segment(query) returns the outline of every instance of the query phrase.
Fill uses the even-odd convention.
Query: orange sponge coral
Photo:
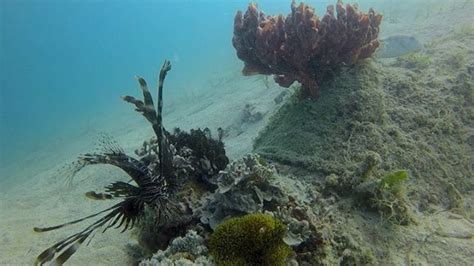
[[[258,10],[256,4],[250,4],[244,16],[239,10],[234,19],[234,30],[233,45],[237,51],[237,55],[245,64],[243,71],[244,75],[260,74],[273,75],[275,80],[280,86],[288,87],[295,81],[299,81],[302,85],[304,94],[316,99],[319,95],[318,83],[336,68],[341,66],[354,64],[360,59],[370,57],[379,45],[378,36],[382,16],[371,9],[367,13],[359,12],[357,5],[349,5],[344,6],[341,0],[337,2],[336,8],[331,5],[327,7],[327,12],[321,20],[315,13],[315,9],[302,3],[298,5],[293,0],[291,6],[292,12],[286,18],[282,15],[276,16],[267,16],[262,12]]]

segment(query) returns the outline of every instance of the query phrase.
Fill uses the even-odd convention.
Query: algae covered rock
[[[381,89],[382,83],[378,76],[377,71],[371,64],[357,66],[345,72],[332,82],[326,83],[321,91],[321,97],[317,102],[299,99],[293,96],[274,116],[267,127],[258,137],[254,143],[255,152],[266,158],[295,166],[299,166],[326,176],[333,173],[338,174],[346,170],[355,170],[360,162],[365,161],[365,150],[377,150],[376,145],[385,141],[375,132],[369,132],[377,129],[373,125],[383,124],[386,119],[386,111],[384,95]],[[360,141],[364,141],[365,147],[355,146],[351,147],[349,140],[359,141],[360,137],[364,137]],[[362,127],[365,132],[363,136],[359,136],[359,131]]]
[[[385,175],[380,181],[379,186],[376,192],[374,203],[382,217],[384,219],[394,224],[405,225],[416,222],[411,210],[412,208],[406,195],[405,181],[409,178],[408,171],[400,170]]]
[[[406,68],[411,69],[419,70],[420,71],[427,68],[432,62],[429,56],[419,53],[412,53],[410,54],[404,55],[398,58],[394,65],[397,66]]]
[[[359,200],[359,204],[368,206],[378,212],[382,220],[394,225],[402,225],[417,224],[413,210],[414,208],[411,203],[406,194],[406,182],[409,178],[409,173],[405,170],[399,170],[387,173],[378,179],[373,179],[363,180],[353,189]]]
[[[421,50],[423,46],[414,36],[402,35],[394,35],[388,37],[381,40],[381,47],[376,51],[376,56],[380,58],[390,58],[402,56],[407,54]]]
[[[450,205],[446,191],[448,182],[464,189],[463,193],[474,187],[473,182],[468,177],[473,176],[472,159],[472,151],[467,140],[472,127],[472,106],[469,95],[472,90],[472,82],[466,80],[468,68],[461,68],[459,75],[443,63],[454,52],[448,51],[446,55],[438,58],[431,56],[429,66],[415,66],[411,69],[382,65],[374,61],[338,72],[338,78],[321,86],[321,97],[317,102],[298,99],[294,97],[281,107],[255,141],[254,150],[263,157],[284,164],[309,170],[315,180],[321,180],[329,176],[337,175],[336,190],[342,195],[349,196],[354,192],[352,188],[363,179],[382,178],[382,174],[399,169],[407,169],[413,178],[409,180],[408,193],[411,201],[420,201],[425,209],[431,204]],[[440,53],[440,48],[434,47],[428,49],[425,54]]]
[[[262,214],[250,214],[242,217],[229,219],[218,226],[212,235],[209,241],[209,250],[218,265],[269,265],[273,266],[284,265],[292,250],[282,240],[286,230],[286,226],[276,219],[271,216]]]

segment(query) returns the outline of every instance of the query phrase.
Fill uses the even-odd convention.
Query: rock
[[[388,58],[397,57],[414,52],[421,50],[423,46],[416,38],[412,36],[402,35],[395,35],[381,40],[381,47],[377,50],[376,55],[379,58]]]
[[[260,121],[264,117],[267,112],[261,107],[255,103],[250,103],[246,104],[242,112],[242,120],[241,118],[242,123],[254,123]]]
[[[277,104],[278,104],[282,103],[284,99],[285,99],[288,94],[288,90],[284,90],[274,98],[274,102]]]

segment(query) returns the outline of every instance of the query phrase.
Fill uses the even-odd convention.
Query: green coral
[[[261,214],[251,214],[236,218],[232,218],[220,224],[209,239],[209,250],[218,265],[284,265],[291,251],[290,247],[284,243],[282,239],[286,231],[286,226],[272,216]]]

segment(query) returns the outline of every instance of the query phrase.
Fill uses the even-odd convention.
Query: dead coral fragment
[[[260,74],[273,75],[276,82],[283,87],[288,87],[295,81],[299,81],[303,87],[303,94],[316,99],[319,95],[319,83],[338,67],[353,64],[360,60],[371,56],[379,45],[378,36],[382,16],[371,9],[367,13],[359,12],[356,4],[344,6],[341,0],[337,2],[336,9],[333,5],[328,6],[327,11],[323,18],[319,19],[313,8],[302,3],[298,5],[293,0],[291,6],[292,12],[286,18],[282,15],[276,16],[267,16],[262,12],[258,10],[256,4],[250,4],[244,16],[238,10],[234,22],[234,30],[233,45],[237,51],[237,55],[245,64],[242,71],[244,75]]]
[[[271,265],[273,266],[284,265],[291,251],[291,250],[282,240],[286,230],[286,226],[271,216],[262,214],[250,214],[242,217],[229,219],[218,226],[212,235],[209,242],[209,251],[216,261],[218,265]]]

